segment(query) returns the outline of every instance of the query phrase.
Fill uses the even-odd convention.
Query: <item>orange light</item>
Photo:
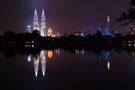
[[[48,36],[52,36],[52,29],[50,27],[48,30]]]
[[[50,58],[50,60],[53,56],[53,51],[52,50],[48,50],[48,58]]]
[[[34,59],[34,64],[38,65],[40,60],[39,61],[39,57],[37,55]]]

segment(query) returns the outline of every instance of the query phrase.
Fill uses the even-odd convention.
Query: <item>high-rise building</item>
[[[27,33],[32,33],[32,30],[30,25],[27,25]]]
[[[40,30],[39,27],[38,17],[37,10],[35,8],[34,16],[33,29],[34,30]]]
[[[41,21],[41,36],[44,36],[42,37],[46,36],[46,28],[45,15],[44,10],[42,10]]]
[[[33,30],[38,30],[41,36],[43,37],[47,36],[46,27],[45,17],[45,13],[43,9],[42,11],[41,18],[41,22],[39,26],[38,16],[37,9],[35,9],[34,16],[33,26]]]

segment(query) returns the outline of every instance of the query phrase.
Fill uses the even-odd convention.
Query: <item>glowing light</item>
[[[46,59],[42,60],[41,59],[42,68],[42,72],[43,76],[45,76],[46,66]]]
[[[110,16],[107,16],[107,22],[110,22]]]
[[[82,51],[81,49],[81,54],[84,55],[85,53],[84,48]]]
[[[34,70],[35,76],[37,79],[39,68],[40,65],[38,64],[41,64],[42,74],[44,76],[45,76],[46,66],[46,54],[45,50],[42,50],[38,56],[37,54],[34,58]]]
[[[30,61],[31,63],[31,55],[29,55],[27,59],[29,63]]]
[[[80,52],[77,48],[75,51],[76,54],[79,54]]]
[[[110,30],[110,16],[107,16],[107,29]]]
[[[56,35],[51,35],[51,37],[56,37]]]
[[[48,50],[48,58],[50,58],[50,60],[53,56],[53,51],[52,50]]]
[[[45,50],[42,50],[40,53],[41,64],[42,68],[42,75],[45,76],[46,66],[46,54]]]
[[[34,41],[31,42],[34,43]]]
[[[60,49],[56,49],[55,52],[56,54],[60,55]]]
[[[31,47],[31,45],[25,45],[25,47]]]
[[[131,47],[132,45],[133,44],[128,44],[128,47]]]
[[[32,48],[34,48],[34,45],[32,43]]]
[[[110,70],[110,62],[108,60],[107,65],[107,69]]]
[[[34,63],[38,65],[39,64],[39,60],[35,60],[35,62]]]
[[[26,27],[30,28],[32,26],[29,25]]]
[[[32,33],[32,30],[30,25],[27,25],[27,31],[28,33]]]
[[[52,36],[52,29],[50,27],[48,30],[48,36]]]
[[[42,10],[41,21],[41,36],[44,36],[42,37],[46,36],[46,32],[45,29],[46,27],[45,16],[44,10]]]
[[[39,66],[39,59],[38,54],[34,59],[34,67],[35,75],[37,78]]]

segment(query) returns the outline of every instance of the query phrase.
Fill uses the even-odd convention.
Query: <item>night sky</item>
[[[120,14],[128,8],[128,1],[130,0],[2,0],[0,3],[0,34],[3,34],[6,30],[10,30],[18,33],[19,32],[24,32],[26,31],[26,27],[28,24],[32,25],[33,19],[33,15],[35,7],[38,9],[39,15],[41,14],[41,11],[43,7],[45,10],[46,17],[47,27],[51,27],[53,28],[55,32],[70,32],[86,31],[90,31],[94,32],[95,31],[101,26],[105,26],[106,24],[106,16],[109,15],[111,16],[111,30],[114,31],[118,30],[123,33],[127,32],[127,29],[123,28],[120,24],[116,23],[116,19],[120,16]]]

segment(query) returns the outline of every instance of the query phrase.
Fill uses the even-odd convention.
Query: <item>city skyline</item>
[[[26,26],[33,23],[31,23],[33,19],[32,18],[33,12],[35,8],[39,9],[39,14],[42,13],[42,9],[45,9],[46,15],[46,20],[47,24],[46,26],[47,28],[51,27],[55,32],[67,32],[72,33],[70,32],[92,31],[94,32],[99,28],[97,27],[106,26],[106,16],[109,14],[111,18],[110,27],[112,31],[119,31],[122,33],[126,33],[128,32],[127,28],[120,26],[122,25],[118,23],[117,24],[116,19],[119,18],[120,14],[128,8],[128,2],[127,0],[121,1],[123,0],[115,1],[111,1],[101,0],[103,1],[91,0],[92,1],[86,0],[82,1],[82,0],[75,1],[71,0],[56,0],[58,1],[50,0],[45,0],[47,1],[39,0],[34,0],[26,1],[27,0],[16,1],[18,0],[12,1],[5,0],[1,2],[0,6],[1,8],[0,9],[2,13],[0,16],[0,20],[1,20],[0,24],[1,36],[6,30],[10,30],[18,33],[19,32],[25,32],[26,30]]]

